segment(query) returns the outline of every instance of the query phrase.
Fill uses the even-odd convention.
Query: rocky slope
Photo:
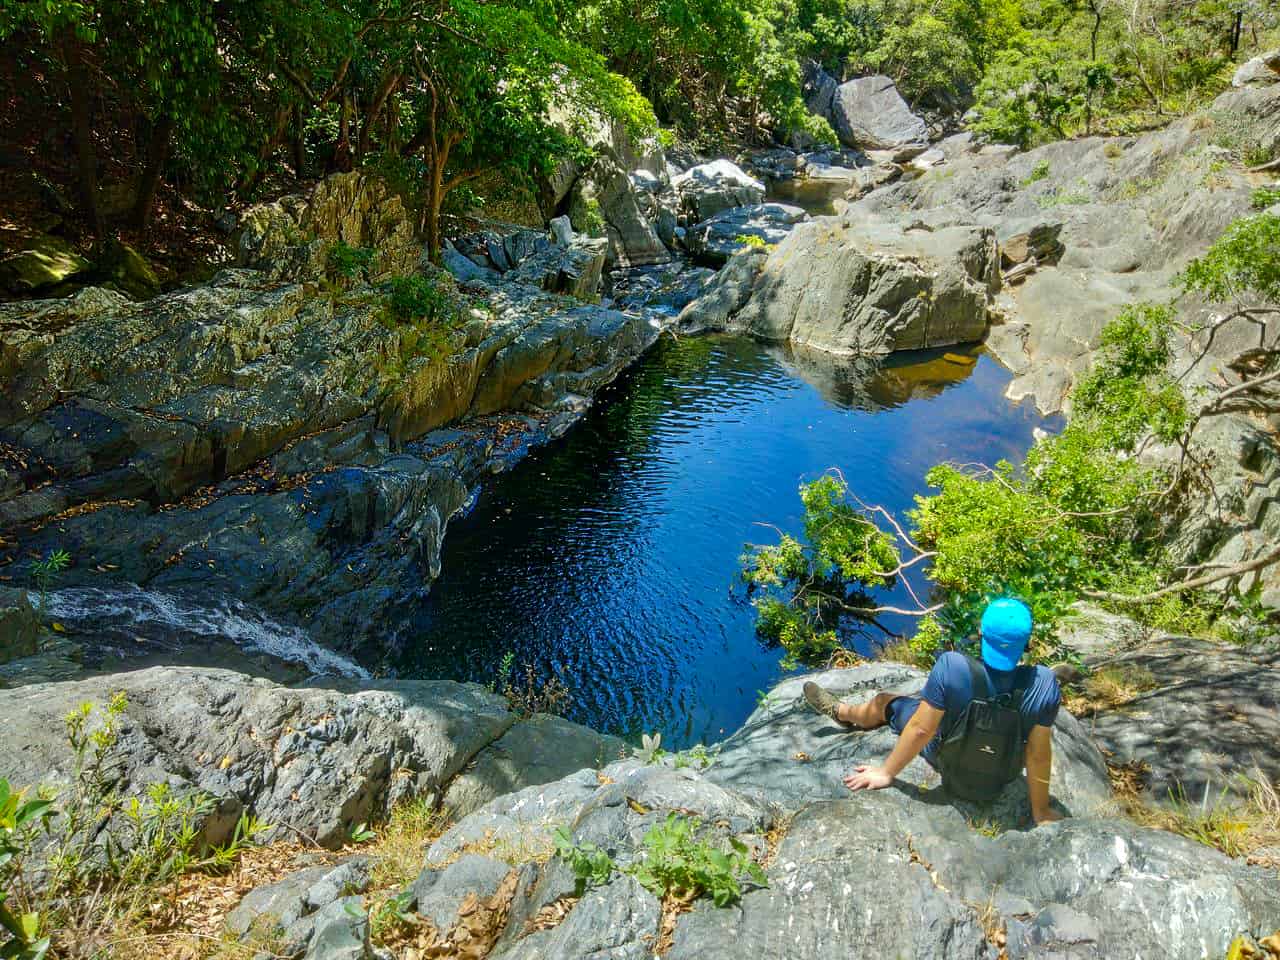
[[[225,270],[209,283],[138,303],[94,287],[66,299],[0,305],[0,528],[8,568],[23,583],[30,554],[65,548],[76,559],[61,585],[135,584],[162,591],[194,590],[242,599],[306,626],[317,641],[375,654],[394,638],[386,627],[398,602],[408,600],[436,575],[444,527],[487,471],[502,470],[533,445],[566,430],[598,390],[634,361],[660,333],[656,322],[544,291],[542,278],[471,277],[472,308],[441,357],[419,345],[425,335],[415,325],[387,321],[380,281],[425,270],[402,208],[375,182],[350,173],[324,182],[311,197],[262,207],[247,215],[239,244],[244,268]],[[364,276],[352,285],[336,285],[326,275],[328,254],[338,241],[375,252]]]
[[[782,682],[706,766],[696,760],[616,760],[618,743],[549,718],[518,722],[483,688],[446,683],[378,684],[354,694],[328,689],[288,690],[221,671],[157,669],[102,680],[29,687],[3,699],[5,724],[18,724],[32,748],[0,757],[0,774],[23,781],[66,766],[53,721],[68,704],[122,687],[131,697],[122,750],[130,786],[161,779],[200,786],[222,798],[225,816],[246,807],[331,842],[396,799],[421,791],[466,814],[424,853],[423,871],[405,900],[433,923],[437,945],[469,940],[471,955],[516,958],[650,957],[661,943],[670,957],[739,957],[745,942],[766,956],[1095,957],[1219,957],[1238,934],[1261,938],[1280,926],[1280,882],[1274,871],[1244,865],[1178,836],[1135,826],[1112,815],[1106,769],[1085,728],[1064,710],[1054,731],[1053,797],[1065,821],[1030,829],[1023,782],[1013,784],[991,809],[950,801],[922,760],[910,765],[893,788],[850,796],[838,778],[856,764],[877,761],[892,747],[892,732],[852,733],[810,712],[799,694],[804,676]],[[288,955],[323,960],[387,956],[371,947],[365,909],[357,895],[368,886],[369,863],[360,857],[337,866],[314,867],[249,895],[228,921],[233,933],[249,937],[279,929],[273,942]],[[741,903],[721,909],[702,899],[666,920],[660,901],[623,871],[644,856],[644,833],[672,813],[701,820],[703,834],[717,845],[739,837],[765,865],[768,886],[747,885]],[[579,896],[565,861],[529,859],[559,826],[607,851],[616,865],[606,884]],[[883,689],[914,691],[924,680],[920,672],[891,663],[817,674],[816,680],[854,700]],[[478,915],[484,918],[483,949],[474,943]]]

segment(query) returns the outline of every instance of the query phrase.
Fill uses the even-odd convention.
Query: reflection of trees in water
[[[913,399],[933,397],[968,378],[975,368],[980,348],[976,346],[893,354],[884,358],[842,357],[800,345],[773,345],[768,351],[795,374],[817,389],[827,402],[845,408],[871,412],[899,407]]]

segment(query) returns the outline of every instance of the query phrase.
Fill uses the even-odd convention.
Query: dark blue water
[[[924,473],[935,462],[1018,459],[1031,442],[1037,415],[1002,398],[1010,375],[984,355],[916,355],[883,368],[798,356],[743,339],[723,337],[667,341],[599,399],[593,411],[567,436],[486,485],[473,513],[449,525],[440,577],[413,625],[416,639],[397,668],[409,675],[491,681],[504,652],[546,674],[560,671],[574,694],[570,718],[620,733],[661,731],[670,745],[715,741],[735,729],[754,707],[759,693],[780,677],[780,651],[763,646],[754,631],[753,609],[731,591],[745,543],[771,540],[761,521],[797,531],[800,519],[798,484],[838,466],[862,499],[901,512],[925,489]]]

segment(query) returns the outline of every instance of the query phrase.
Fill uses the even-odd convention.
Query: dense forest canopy
[[[702,146],[801,137],[807,143],[833,140],[829,126],[804,108],[805,81],[819,65],[839,80],[876,71],[892,76],[912,103],[997,141],[1027,144],[1099,130],[1120,131],[1150,126],[1201,102],[1225,83],[1242,47],[1255,48],[1277,25],[1277,10],[1263,0],[604,0],[581,5],[552,0],[180,0],[0,0],[0,39],[18,82],[31,84],[72,133],[76,185],[85,221],[97,236],[107,230],[97,183],[105,152],[128,165],[132,200],[119,225],[146,228],[162,181],[210,206],[254,196],[286,170],[297,179],[361,165],[379,166],[411,194],[432,247],[438,246],[438,219],[449,198],[495,170],[506,183],[530,178],[584,147],[570,126],[550,122],[548,114],[610,117],[641,137],[664,131]]]

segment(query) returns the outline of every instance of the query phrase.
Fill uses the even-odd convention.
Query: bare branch
[[[1248,561],[1226,566],[1212,573],[1176,583],[1146,594],[1134,595],[1100,591],[1082,591],[1084,596],[1094,599],[1126,603],[1145,603],[1235,577],[1266,567],[1280,560],[1280,544],[1268,552]]]

